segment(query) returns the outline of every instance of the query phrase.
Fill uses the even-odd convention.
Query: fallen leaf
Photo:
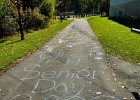
[[[97,95],[101,95],[101,92],[96,92]]]
[[[115,91],[115,89],[112,90]]]
[[[131,97],[130,100],[133,100],[133,97]]]
[[[127,100],[127,98],[123,98],[123,100]]]
[[[91,92],[93,90],[88,90]]]
[[[120,87],[124,88],[124,86],[122,86]]]

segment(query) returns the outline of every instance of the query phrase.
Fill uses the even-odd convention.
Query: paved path
[[[137,66],[131,66],[131,64],[127,63],[115,58],[112,58],[105,54],[101,46],[96,37],[92,31],[86,19],[77,19],[68,26],[48,43],[42,48],[34,53],[8,72],[4,75],[0,77],[0,100],[120,100],[124,99],[125,100],[129,100],[132,98],[135,100],[134,97],[130,91],[135,91],[139,92],[140,88],[137,82],[139,82],[140,70]],[[126,70],[125,66],[130,68]],[[131,79],[137,79],[133,81]],[[136,84],[138,86],[132,86]]]

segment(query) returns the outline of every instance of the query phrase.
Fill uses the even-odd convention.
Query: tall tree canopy
[[[26,32],[30,29],[34,29],[37,30],[37,29],[45,27],[51,18],[53,17],[55,5],[55,0],[0,0],[0,37],[1,37],[14,34],[18,32],[19,28],[20,25],[20,28],[22,24],[23,28]],[[21,17],[17,16],[20,15]]]
[[[93,11],[98,12],[106,12],[108,15],[109,11],[109,6],[110,0],[56,0],[56,2],[57,6],[56,4],[56,9],[59,13],[60,11],[62,12],[66,12],[73,11],[76,13],[74,14],[81,13],[93,13]]]
[[[60,8],[62,8],[61,11],[63,12],[74,11],[76,13],[80,13],[84,12],[85,13],[89,13],[93,11],[93,6],[94,0],[57,0],[57,7],[56,7],[58,12],[59,10],[60,12]]]
[[[107,16],[109,15],[109,12],[110,0],[101,0],[100,9],[101,12],[106,12]]]

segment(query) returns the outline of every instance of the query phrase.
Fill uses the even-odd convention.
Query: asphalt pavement
[[[29,56],[7,72],[4,75],[0,76],[0,100],[139,100],[140,86],[140,66],[133,65],[127,62],[125,62],[117,58],[111,56],[105,53],[103,49],[96,36],[89,25],[86,19],[76,19],[56,36],[47,43],[41,48]]]

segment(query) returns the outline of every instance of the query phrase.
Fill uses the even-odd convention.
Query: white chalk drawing
[[[29,80],[37,78],[38,78],[40,75],[42,79],[49,79],[56,78],[58,79],[62,77],[62,78],[69,79],[78,78],[76,79],[81,79],[85,78],[90,77],[94,79],[95,79],[95,72],[97,72],[93,70],[93,72],[88,71],[90,70],[85,69],[77,71],[74,72],[74,73],[70,71],[60,71],[62,70],[55,72],[57,71],[51,70],[53,71],[45,71],[43,72],[39,71],[39,67],[40,68],[42,67],[38,64],[32,64],[34,65],[25,66],[24,71],[28,74],[25,74],[25,77],[20,79],[21,80],[26,81],[24,80]],[[77,62],[79,62],[81,60],[79,59]],[[79,63],[75,64],[77,65]],[[81,75],[82,73],[82,77]]]
[[[96,54],[100,56],[106,55],[102,52],[97,52]]]
[[[45,73],[44,71],[41,77],[44,79],[50,78],[54,78],[56,74],[56,71],[46,71]]]
[[[60,56],[61,59],[64,54],[63,51]]]
[[[74,29],[80,33],[81,34],[92,40],[95,40],[95,38],[89,33],[80,29],[80,28],[74,25],[73,24],[72,29]]]
[[[44,99],[45,100],[53,100],[51,99],[56,100],[71,100],[76,99],[76,98],[81,100],[85,100],[85,98],[80,96],[79,97],[80,93],[84,90],[84,87],[83,87],[78,91],[79,92],[72,96],[69,96],[62,98],[58,96],[54,95],[45,96]],[[107,99],[118,100],[122,100],[118,97],[107,95],[102,95],[100,96],[92,97],[92,100],[96,100]],[[13,98],[9,100],[15,100],[19,99],[19,100],[23,98],[24,97],[28,97],[28,100],[32,100],[32,96],[29,94],[20,94],[22,95],[17,95],[13,97],[11,97]]]
[[[52,100],[53,97],[53,100],[54,100],[55,97],[55,100],[60,100],[58,96],[54,95],[51,95],[47,97],[43,100]]]
[[[69,63],[70,59],[71,58],[69,58],[66,63],[67,65]]]
[[[56,82],[52,80],[46,79],[39,79],[36,84],[33,90],[32,89],[32,93],[43,93],[51,90],[55,88]],[[47,87],[47,89],[42,88],[45,90],[43,90],[41,89],[40,91],[40,87],[38,91],[38,88],[40,83],[43,83],[44,80],[45,83],[49,82],[47,83],[51,83],[51,86],[49,87]],[[47,86],[48,85],[46,85],[46,86]]]
[[[64,76],[62,75],[64,72],[64,75],[66,78],[67,79],[69,77],[70,73],[69,71],[59,71],[59,73],[57,77],[58,78],[60,78],[60,76]]]
[[[74,37],[70,36],[72,37],[68,37],[65,39],[77,39],[77,37]]]
[[[75,87],[75,84],[73,82],[72,84],[72,89],[76,88]]]
[[[78,65],[81,59],[79,58],[75,65],[75,66]]]
[[[71,78],[69,79],[73,79],[75,75],[75,73],[72,73]]]
[[[41,60],[52,58],[51,57],[50,53],[52,53],[52,51],[56,48],[60,46],[61,45],[53,46],[48,46],[48,45],[44,47],[43,50],[42,50],[39,52],[40,56],[39,56]]]
[[[24,70],[24,71],[29,73],[31,76],[27,76],[21,79],[22,80],[27,80],[35,78],[39,76],[40,74],[40,72],[34,69],[37,68],[38,68],[42,67],[38,64],[33,64],[35,65],[30,65],[25,67]],[[36,75],[32,76],[31,73],[36,73]],[[28,75],[28,74],[27,73],[27,75]]]
[[[76,46],[76,43],[69,43],[69,45]]]
[[[93,57],[91,56],[94,54],[90,53],[89,57]]]
[[[89,56],[86,54],[74,54],[72,55],[71,53],[70,57],[79,58],[85,58]],[[78,60],[79,60],[79,59],[78,58]]]
[[[40,58],[41,60],[49,58],[51,58],[51,55],[44,54],[47,52],[45,51],[40,51]]]
[[[47,51],[51,53],[52,52],[54,48],[50,46],[50,47],[47,48]]]
[[[82,87],[78,92],[79,93],[74,94],[76,95],[66,97],[64,100],[71,100],[75,98],[78,98],[82,100],[86,100],[84,98],[79,96],[80,94],[80,92],[81,94],[85,87],[84,83]]]
[[[91,78],[95,79],[95,74],[97,72],[93,70],[93,77]]]
[[[68,48],[72,48],[74,46],[72,45],[67,45]]]
[[[17,100],[17,98],[26,97],[24,96],[28,97],[28,100],[32,100],[32,96],[29,94],[22,94],[14,96],[12,99],[9,100]],[[19,100],[21,100],[20,98]]]
[[[104,58],[100,57],[94,57],[95,60],[102,60]]]
[[[57,59],[61,54],[61,53],[60,51],[56,57]]]
[[[50,91],[54,91],[53,90],[57,92],[69,93],[70,89],[68,92],[68,84],[64,83],[56,84],[57,83],[53,80],[47,79],[39,79],[34,88],[32,91],[32,93],[37,94],[38,93],[42,93]],[[76,96],[80,94],[84,88],[84,84],[82,88],[76,95],[73,96]],[[41,88],[42,84],[41,86],[41,83],[45,83],[46,85],[45,84],[46,88]],[[73,87],[74,89],[74,84]]]
[[[90,72],[86,69],[82,70],[80,70],[76,75],[76,76],[78,79],[82,79],[86,77],[89,77],[90,76]],[[86,74],[80,77],[79,75],[83,72],[86,72]]]
[[[86,97],[82,96],[83,91],[87,88],[85,87],[88,83],[88,85],[92,85],[92,81],[94,81],[93,79],[97,79],[96,78],[96,73],[104,74],[103,72],[101,73],[92,69],[83,69],[71,71],[72,70],[66,70],[64,71],[60,70],[40,71],[41,66],[38,64],[32,64],[34,65],[29,65],[24,67],[25,76],[20,80],[25,81],[35,79],[36,81],[33,86],[34,86],[30,92],[30,94],[22,94],[14,96],[11,100],[21,99],[27,97],[28,100],[32,100],[35,95],[41,94],[44,96],[44,100],[74,100],[76,99],[81,100],[85,100],[85,98]],[[71,27],[79,32],[76,35],[80,36],[77,38],[73,36],[67,37],[67,40],[65,41],[61,39],[58,40],[57,44],[61,44],[60,45],[54,46],[50,46],[46,45],[39,53],[40,62],[41,61],[45,60],[44,64],[48,65],[46,64],[53,62],[52,58],[54,58],[57,60],[61,60],[58,58],[63,58],[65,55],[63,49],[61,51],[54,55],[52,54],[53,50],[61,45],[70,39],[76,39],[80,41],[81,42],[73,43],[68,43],[66,47],[62,47],[62,48],[72,50],[77,48],[79,49],[81,48],[75,47],[79,44],[85,44],[85,38],[89,38],[93,40],[95,39],[90,34],[83,31],[76,26],[73,26]],[[97,51],[96,56],[93,58],[96,60],[102,60],[103,58],[104,53],[102,52],[98,52],[97,53],[98,48],[102,48],[95,42],[93,42],[88,45],[87,44],[88,51],[87,49],[88,54],[72,54],[66,58],[67,60],[65,63],[66,65],[70,63],[74,65],[72,66],[78,66],[81,61],[81,57],[82,58],[92,57]],[[114,96],[106,95],[99,95],[101,96],[90,97],[94,100],[107,99],[120,100],[120,99]],[[78,85],[72,82],[75,80],[81,81],[81,83],[77,88],[76,85]],[[89,82],[85,83],[82,83],[84,79],[91,79],[93,80]],[[68,81],[66,82],[60,82],[56,80],[63,79]],[[66,96],[61,96],[57,94],[66,94]],[[53,93],[55,94],[51,94],[47,95],[47,93]],[[81,34],[85,36],[83,36],[79,35]],[[74,60],[71,59],[74,58]]]
[[[61,39],[60,38],[58,42],[61,44],[66,42]]]
[[[50,62],[50,59],[49,59],[44,63],[47,64]]]
[[[57,85],[54,90],[57,92],[63,92],[68,93],[68,88],[67,84],[63,83],[62,83],[58,85]]]

